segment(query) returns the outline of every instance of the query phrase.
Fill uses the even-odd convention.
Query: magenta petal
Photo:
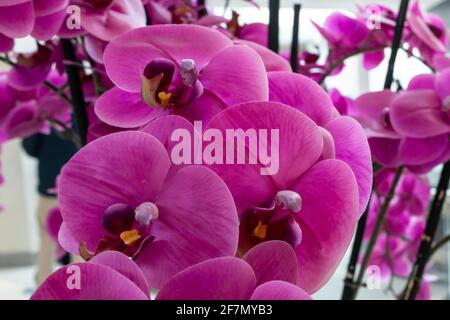
[[[93,263],[77,263],[62,268],[53,273],[36,291],[31,298],[31,300],[147,300],[148,298],[142,290],[122,274],[107,266]],[[75,287],[71,288],[68,284],[77,285],[76,276],[79,275],[79,288]]]
[[[413,4],[413,10],[417,13],[410,14],[408,20],[409,26],[412,30],[415,35],[429,47],[433,50],[439,52],[445,52],[446,48],[433,33],[429,26],[427,24],[425,20],[422,16],[420,12],[418,1]]]
[[[354,103],[354,115],[364,128],[368,131],[367,134],[370,137],[380,137],[397,138],[398,134],[391,128],[386,125],[384,120],[385,114],[396,95],[391,90],[384,90],[382,91],[366,93],[357,98]]]
[[[247,300],[251,297],[256,285],[256,281],[255,276],[250,266],[242,260],[234,257],[224,257],[206,261],[193,266],[182,271],[169,280],[158,293],[157,300]]]
[[[436,75],[435,84],[435,88],[437,93],[443,104],[449,104],[450,102],[450,90],[449,86],[450,80],[450,68],[440,72]]]
[[[287,242],[275,240],[263,242],[250,250],[241,258],[251,266],[256,275],[257,285],[259,285],[274,280],[280,280],[291,283],[296,284],[298,276],[298,265],[295,252],[291,246]]]
[[[372,151],[374,157],[377,162],[382,165],[388,167],[395,167],[401,164],[398,155],[399,150],[399,146],[401,141],[400,139],[376,138],[369,138],[369,144]]]
[[[58,11],[65,11],[65,9],[69,3],[69,0],[33,0],[33,8],[37,17],[41,17],[45,15],[49,15]]]
[[[58,194],[64,223],[79,242],[86,242],[88,249],[94,250],[98,242],[105,234],[102,224],[102,217],[106,209],[110,206],[117,203],[124,203],[134,208],[147,201],[152,201],[161,188],[170,166],[170,160],[162,144],[149,134],[138,132],[120,132],[97,139],[78,152],[63,169],[60,177]]]
[[[15,66],[8,74],[8,82],[10,86],[17,90],[21,91],[25,91],[33,89],[40,85],[47,77],[51,68],[51,64],[44,63],[32,67],[28,67],[20,65]]]
[[[375,68],[380,65],[380,63],[384,60],[385,54],[384,55],[384,50],[379,50],[381,51],[370,52],[372,53],[367,53],[363,55],[363,67],[368,71],[369,71]]]
[[[329,122],[332,118],[332,112],[333,106],[330,98],[327,94],[317,83],[306,77],[298,74],[285,72],[271,72],[268,74],[269,80],[269,100],[283,103],[292,106],[305,114],[317,123],[317,124],[322,126]]]
[[[266,73],[263,62],[255,51],[243,45],[238,45],[226,48],[219,52],[201,72],[199,78],[203,86],[221,100],[227,106],[250,101],[264,101],[268,99],[268,86]],[[245,67],[245,72],[235,67],[239,64]]]
[[[15,107],[15,103],[14,94],[10,87],[8,86],[6,82],[6,78],[5,74],[0,73],[0,125],[1,127],[2,123],[8,115],[11,110]]]
[[[90,260],[89,263],[94,263],[104,265],[111,268],[120,273],[134,283],[137,287],[141,289],[144,294],[150,299],[149,290],[148,284],[144,275],[135,262],[131,260],[128,256],[116,251],[106,251],[97,255]]]
[[[171,137],[174,131],[178,129],[184,129],[191,133],[191,137],[194,137],[194,129],[193,125],[189,121],[182,117],[175,115],[166,115],[168,116],[163,116],[151,122],[141,130],[152,135],[160,141],[165,147],[169,155],[171,155],[173,147],[179,143],[177,141],[173,141]],[[194,150],[193,143],[192,144],[192,150]],[[193,163],[192,156],[191,158],[191,163]]]
[[[440,154],[442,154],[447,147],[449,143],[448,134],[441,135],[428,138],[417,139],[411,138],[406,138],[401,141],[399,148],[399,156],[401,162],[410,165],[422,165],[432,161]]]
[[[104,55],[104,61],[108,74],[116,85],[124,90],[132,92],[139,92],[141,87],[141,75],[145,67],[152,59],[159,58],[171,59],[178,64],[183,59],[191,59],[195,61],[197,69],[200,70],[206,65],[213,56],[224,48],[232,45],[231,40],[221,33],[210,28],[194,25],[156,25],[153,26],[135,29],[128,32],[116,38],[106,47]]]
[[[84,38],[85,44],[84,42],[86,52],[95,62],[103,64],[103,53],[105,48],[107,44],[108,43],[104,41],[94,37],[90,35],[86,35]]]
[[[30,34],[33,28],[35,19],[33,7],[33,2],[30,0],[22,3],[6,6],[0,6],[0,33],[1,33],[11,38],[19,38],[24,37]]]
[[[254,292],[250,299],[251,300],[313,300],[305,291],[298,287],[290,283],[282,281],[271,281],[263,284],[257,287]]]
[[[268,25],[263,23],[249,23],[251,24],[247,24],[240,28],[239,33],[239,37],[240,39],[254,42],[262,46],[267,47],[268,45]]]
[[[58,242],[66,251],[79,255],[79,240],[74,236],[73,235],[70,230],[64,222],[63,222],[59,230],[58,235]]]
[[[409,91],[414,90],[418,90],[427,89],[434,90],[434,85],[436,77],[436,75],[432,74],[421,74],[412,78],[408,85],[407,90]]]
[[[349,117],[340,117],[327,124],[325,128],[330,132],[334,140],[336,152],[336,159],[342,160],[348,164],[355,175],[359,191],[359,212],[362,214],[366,207],[369,199],[372,187],[372,161],[370,148],[365,134],[359,123],[355,120]]]
[[[7,52],[13,49],[14,44],[14,40],[0,33],[0,52]]]
[[[146,20],[145,11],[141,0],[130,0],[126,1],[112,1],[112,4],[106,10],[86,10],[82,16],[81,21],[81,26],[91,34],[100,39],[106,41],[110,41],[119,35],[129,30],[146,26]]]
[[[292,71],[292,70],[287,60],[267,48],[256,43],[252,41],[240,40],[235,40],[234,43],[239,44],[245,45],[251,48],[257,52],[261,58],[264,63],[267,72],[278,71],[284,71],[288,72]]]
[[[450,130],[450,124],[444,118],[440,109],[441,104],[435,92],[430,90],[416,90],[401,93],[392,101],[392,105],[390,111],[390,116],[392,125],[396,131],[405,136],[415,138],[423,138],[448,133]]]
[[[215,164],[211,166],[225,181],[233,194],[238,208],[238,212],[251,206],[263,205],[273,195],[274,189],[285,190],[297,178],[316,162],[322,152],[322,136],[317,126],[304,114],[288,106],[274,102],[253,102],[238,105],[227,109],[213,118],[207,127],[219,129],[226,138],[226,129],[241,129],[245,131],[249,129],[266,129],[269,142],[267,147],[270,151],[270,131],[274,129],[279,131],[279,146],[274,145],[275,149],[279,149],[279,161],[273,158],[272,165],[278,164],[278,172],[273,165],[271,170],[259,164],[238,164],[235,154],[234,164],[221,165]],[[272,175],[261,175],[262,173]]]
[[[146,124],[156,118],[165,114],[166,112],[160,109],[155,108],[145,104],[142,100],[140,93],[130,93],[114,87],[101,95],[95,102],[95,113],[101,120],[110,125],[121,128],[135,128]]]
[[[0,7],[9,6],[11,6],[28,2],[30,2],[33,0],[0,0]]]
[[[146,275],[148,280],[152,287],[159,288],[173,275],[185,268],[205,260],[222,256],[232,256],[236,253],[238,241],[239,223],[233,199],[228,189],[222,180],[211,170],[202,166],[188,166],[178,170],[166,181],[161,192],[154,202],[159,207],[160,217],[152,224],[151,233],[155,240],[142,249],[136,261]]]
[[[60,230],[62,223],[62,218],[60,210],[57,206],[49,211],[47,216],[46,223],[45,227],[47,232],[54,241],[57,242],[59,230]]]
[[[16,107],[11,110],[5,120],[3,124],[5,133],[9,139],[20,137],[24,138],[33,134],[38,133],[45,127],[45,123],[39,116],[38,106],[32,101]]]
[[[40,40],[46,41],[51,39],[55,34],[57,34],[63,22],[66,17],[66,13],[65,10],[61,10],[48,15],[43,16],[35,18],[35,24],[33,30],[31,34],[35,39]]]
[[[227,106],[211,92],[208,90],[204,90],[203,94],[198,98],[188,105],[176,111],[177,114],[184,117],[190,121],[201,121],[206,124],[216,115],[223,110],[227,108]]]
[[[334,272],[346,251],[351,240],[359,217],[358,189],[353,172],[342,160],[323,160],[309,170],[299,179],[291,190],[296,191],[302,198],[302,209],[295,217],[303,233],[302,241],[296,251],[299,263],[299,286],[309,293],[315,292],[325,284]]]

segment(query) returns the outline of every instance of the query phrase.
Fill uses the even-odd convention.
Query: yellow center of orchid
[[[169,103],[172,96],[172,93],[169,93],[162,91],[158,93],[158,98],[160,99],[162,107],[163,106],[167,106]]]
[[[259,221],[257,225],[254,229],[252,235],[260,239],[264,239],[266,238],[267,230],[267,225],[262,223],[262,221]]]
[[[124,231],[120,233],[120,239],[127,245],[133,245],[137,240],[141,239],[141,236],[138,231],[139,230],[133,229],[132,230]]]

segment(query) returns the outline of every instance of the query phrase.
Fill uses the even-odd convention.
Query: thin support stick
[[[290,64],[293,72],[298,72],[298,63],[299,41],[299,22],[301,6],[300,4],[294,4],[294,10],[293,29],[291,46],[290,59]]]
[[[69,87],[71,95],[72,105],[74,117],[74,121],[79,133],[81,146],[87,145],[88,118],[85,101],[80,76],[81,68],[75,64],[78,62],[75,54],[74,47],[70,39],[61,39],[61,43],[63,51],[64,59],[75,63],[66,65],[65,67],[68,77]]]
[[[279,52],[279,18],[280,0],[269,0],[269,24],[268,45],[269,49],[277,53]]]
[[[428,217],[424,234],[423,234],[416,260],[412,269],[412,273],[407,284],[404,296],[404,300],[415,300],[416,297],[420,288],[423,276],[432,248],[433,241],[435,237],[441,217],[443,208],[445,201],[450,178],[450,160],[444,166],[442,170],[439,183],[432,203]]]
[[[392,85],[393,79],[394,69],[398,51],[400,47],[405,23],[407,14],[407,10],[409,5],[409,0],[402,0],[401,3],[395,28],[393,42],[392,42],[390,59],[389,60],[387,73],[384,86],[385,89],[390,89]]]

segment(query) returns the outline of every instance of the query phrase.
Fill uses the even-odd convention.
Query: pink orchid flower
[[[229,105],[254,100],[267,100],[268,94],[267,78],[264,65],[256,52],[244,45],[236,45],[224,35],[211,29],[194,25],[157,25],[133,30],[116,38],[106,47],[104,61],[107,73],[117,87],[106,92],[96,101],[95,110],[100,119],[113,126],[127,128],[139,127],[162,115],[171,114],[179,114],[191,120],[201,120],[206,121]],[[234,68],[239,64],[242,68]]]
[[[234,201],[226,185],[214,172],[202,166],[188,166],[174,171],[167,153],[162,144],[148,133],[138,132],[120,132],[97,139],[79,151],[69,162],[62,171],[58,185],[58,193],[63,222],[59,236],[60,243],[66,250],[75,254],[80,254],[86,259],[105,250],[116,250],[132,257],[143,271],[152,287],[159,288],[174,274],[191,265],[211,258],[236,254],[238,238],[238,221]]]

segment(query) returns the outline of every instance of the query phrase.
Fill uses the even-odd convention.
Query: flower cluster
[[[154,299],[182,299],[308,299],[329,281],[348,249],[360,218],[369,207],[364,240],[376,244],[365,251],[370,265],[377,265],[390,290],[393,277],[409,278],[425,227],[431,188],[424,174],[450,159],[450,60],[445,55],[448,33],[440,17],[422,12],[417,1],[410,6],[400,48],[437,73],[414,76],[405,90],[368,92],[354,100],[342,95],[338,88],[326,91],[322,85],[328,76],[339,74],[349,57],[362,53],[366,71],[378,67],[395,37],[398,13],[381,5],[360,7],[355,17],[333,12],[323,26],[313,23],[328,44],[329,51],[324,63],[319,52],[300,52],[298,72],[293,73],[285,55],[268,50],[268,25],[260,23],[240,24],[239,14],[233,10],[230,17],[212,15],[207,7],[184,0],[0,0],[0,59],[10,67],[0,74],[0,143],[41,133],[55,132],[63,139],[70,139],[81,148],[60,171],[57,186],[58,207],[50,211],[46,228],[58,246],[58,258],[68,252],[85,260],[56,270],[35,292],[31,299]],[[30,36],[36,40],[36,50],[26,54],[14,51],[15,38]],[[430,282],[422,283],[420,298],[430,298]],[[373,177],[373,167],[382,169]]]

